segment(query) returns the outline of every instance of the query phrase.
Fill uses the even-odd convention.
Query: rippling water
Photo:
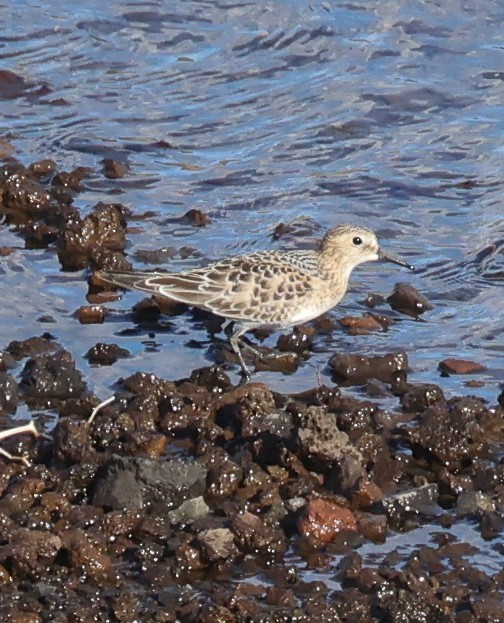
[[[350,337],[338,332],[318,340],[317,353],[292,378],[266,372],[258,376],[282,390],[315,385],[318,368],[323,379],[329,353],[341,348],[372,353],[407,348],[415,380],[438,381],[437,363],[447,356],[462,356],[487,365],[486,387],[472,390],[494,400],[502,374],[504,281],[504,221],[503,198],[504,4],[498,1],[453,2],[369,1],[320,3],[215,1],[87,2],[17,2],[0,2],[3,28],[0,32],[0,70],[16,73],[17,83],[0,80],[1,134],[8,136],[24,163],[50,156],[65,170],[84,164],[97,170],[76,202],[84,211],[100,200],[122,201],[138,215],[152,209],[154,217],[139,221],[130,235],[130,251],[188,245],[198,250],[185,259],[176,259],[167,265],[179,269],[235,252],[310,243],[329,226],[348,221],[365,223],[378,231],[385,247],[405,257],[419,268],[411,275],[387,265],[364,266],[354,273],[353,288],[337,313],[361,313],[359,302],[368,291],[389,294],[395,282],[408,280],[436,304],[423,323],[405,319],[383,335]],[[189,317],[178,318],[173,329],[152,338],[113,336],[131,324],[119,321],[80,329],[71,313],[85,301],[86,286],[83,274],[55,278],[60,268],[53,252],[20,250],[3,265],[5,283],[12,285],[1,344],[48,329],[36,321],[45,309],[56,318],[50,329],[71,352],[83,353],[97,341],[119,341],[137,356],[100,372],[78,362],[94,386],[102,389],[120,373],[142,368],[174,379],[203,364],[210,339]],[[207,228],[175,227],[169,219],[192,208],[203,210],[213,220]],[[131,174],[115,183],[99,175],[104,156],[128,162]],[[297,223],[307,236],[276,241],[270,236],[278,222]],[[465,377],[442,380],[445,391],[464,391]],[[14,234],[4,229],[0,234],[0,244],[15,244]],[[127,311],[137,298],[130,293],[116,307]],[[184,346],[193,336],[203,344],[199,350]],[[33,283],[37,283],[37,300],[33,303]],[[177,354],[176,370],[170,355]]]

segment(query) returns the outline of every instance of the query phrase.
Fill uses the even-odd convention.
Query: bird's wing
[[[293,255],[294,261],[289,262],[286,254],[267,252],[261,252],[252,254],[225,259],[203,268],[180,273],[100,271],[99,277],[123,288],[139,290],[205,309],[228,318],[237,320],[246,319],[262,322],[282,307],[278,305],[279,300],[287,303],[304,298],[320,287],[320,280],[311,270],[307,270],[303,265],[304,257],[301,253],[299,258]]]

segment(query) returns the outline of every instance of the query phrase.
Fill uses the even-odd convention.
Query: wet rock
[[[103,306],[99,305],[91,305],[93,306],[85,305],[87,306],[82,306],[75,312],[74,316],[78,319],[81,324],[103,324],[104,321],[107,314],[107,310]]]
[[[281,222],[275,228],[273,232],[272,237],[274,240],[279,240],[283,237],[289,234],[293,231],[294,227],[290,224],[285,223]]]
[[[20,387],[25,395],[37,399],[54,398],[62,400],[78,396],[85,390],[86,386],[79,371],[75,369],[75,363],[71,355],[66,351],[60,350],[53,354],[39,355],[27,361],[22,372]]]
[[[52,450],[53,457],[57,461],[69,465],[81,463],[83,461],[96,462],[98,459],[96,450],[92,447],[89,432],[89,428],[84,420],[74,420],[69,418],[65,418],[60,420],[54,434],[54,444]]]
[[[6,216],[8,222],[23,224],[33,219],[43,218],[50,205],[50,196],[46,189],[34,178],[31,172],[19,163],[13,161],[5,164],[0,170],[0,213]]]
[[[492,540],[496,538],[501,537],[504,531],[504,520],[500,513],[493,511],[487,511],[483,513],[481,520],[481,535],[484,540]]]
[[[42,530],[29,529],[23,528],[16,528],[9,536],[8,545],[3,545],[1,555],[2,559],[10,558],[12,562],[14,571],[21,576],[29,576],[33,571],[42,569],[44,564],[49,565],[56,557],[63,545],[62,541],[60,537]]]
[[[376,378],[383,382],[392,383],[399,373],[409,371],[407,354],[399,351],[399,353],[373,357],[344,353],[334,355],[329,361],[329,365],[335,373],[336,377],[344,380],[352,384],[360,384],[364,383],[371,378]]]
[[[150,458],[158,458],[164,456],[169,441],[165,435],[152,432],[148,430],[136,430],[131,432],[124,445],[125,452],[131,455],[140,454],[143,456]]]
[[[323,472],[330,471],[325,476],[327,487],[336,487],[347,490],[354,486],[357,481],[366,474],[362,455],[351,443],[347,434],[338,429],[334,415],[330,414],[322,407],[311,406],[307,408],[305,412],[300,415],[297,432],[298,442],[301,454],[316,468]]]
[[[16,149],[9,141],[4,138],[0,138],[0,159],[6,159],[12,157],[16,153]]]
[[[102,366],[111,365],[121,358],[127,358],[130,356],[130,352],[126,349],[122,348],[115,344],[98,343],[89,349],[85,356],[88,360],[90,364]]]
[[[480,491],[464,491],[457,497],[456,511],[459,516],[463,517],[469,515],[475,515],[479,512],[495,512],[495,503],[490,496]]]
[[[402,526],[412,517],[420,515],[430,517],[435,516],[439,511],[437,504],[439,493],[438,486],[433,483],[422,486],[415,490],[397,494],[388,497],[383,500],[383,506],[391,522],[395,528]]]
[[[481,621],[496,622],[504,621],[504,603],[501,596],[497,595],[486,594],[484,595],[475,595],[471,605],[471,609],[474,615],[476,621]]]
[[[189,382],[199,385],[216,394],[222,394],[230,391],[233,387],[229,377],[220,366],[211,366],[197,369],[192,372],[189,378]]]
[[[311,350],[313,335],[313,330],[307,327],[295,327],[293,331],[289,334],[284,334],[279,336],[276,347],[281,352],[293,352],[302,355]]]
[[[51,352],[57,349],[59,347],[51,335],[46,333],[40,337],[34,337],[28,338],[22,341],[13,341],[9,343],[6,350],[14,359],[19,360],[25,357],[32,357],[39,354]]]
[[[349,509],[341,506],[327,499],[316,497],[309,500],[304,509],[304,511],[298,522],[298,529],[300,534],[304,537],[310,539],[315,539],[321,542],[326,543],[333,541],[337,535],[344,531],[357,531],[357,521],[353,512]]]
[[[127,164],[110,158],[106,158],[102,160],[104,176],[109,179],[118,179],[123,177],[129,172],[129,168]]]
[[[385,302],[385,298],[381,295],[376,293],[369,293],[365,300],[361,301],[360,300],[361,304],[369,308],[369,309],[373,309],[376,307],[381,305]]]
[[[227,559],[236,556],[238,550],[234,543],[234,534],[229,528],[215,528],[205,530],[199,533],[197,539],[196,544],[201,551],[204,558],[210,562],[214,562],[220,559]]]
[[[18,387],[15,378],[6,372],[0,372],[0,413],[15,413],[17,408],[18,400]]]
[[[155,375],[143,372],[137,372],[121,380],[121,385],[125,391],[140,395],[154,395],[159,401],[169,396],[178,395],[177,387],[175,383],[161,379]]]
[[[205,489],[206,469],[198,463],[189,463],[176,458],[165,462],[137,457],[133,458],[115,456],[103,466],[96,478],[93,495],[93,505],[114,509],[141,509],[151,506],[166,509],[175,508],[188,499],[202,495]]]
[[[55,175],[52,181],[53,187],[59,187],[67,189],[74,192],[80,192],[83,188],[82,180],[89,176],[92,171],[90,167],[78,166],[73,171],[69,172],[62,171]]]
[[[386,540],[388,528],[387,516],[382,514],[378,515],[362,512],[357,514],[358,526],[358,531],[365,538],[375,543],[384,543]]]
[[[57,167],[56,163],[50,159],[43,159],[33,163],[29,165],[29,170],[37,177],[41,178],[48,177],[56,171]]]
[[[438,367],[443,376],[448,376],[451,374],[472,374],[486,370],[485,366],[476,362],[468,360],[449,358],[451,359],[446,359],[440,362]]]
[[[176,222],[184,225],[188,225],[198,227],[204,227],[210,224],[211,220],[209,216],[200,210],[195,208],[188,210],[182,217],[167,219],[172,223]]]
[[[427,408],[422,415],[422,425],[412,433],[412,440],[416,443],[418,448],[426,451],[447,467],[451,468],[472,457],[479,455],[487,439],[483,425],[492,421],[493,418],[482,399],[468,397],[451,399],[446,406],[439,403]]]
[[[149,249],[137,249],[133,255],[136,262],[159,265],[164,264],[176,256],[178,250],[174,247],[165,247],[153,250]]]
[[[277,409],[273,393],[266,385],[259,383],[250,383],[244,386],[239,387],[225,394],[219,402],[219,406],[216,415],[216,423],[223,428],[230,428],[237,435],[246,436],[254,436],[267,432],[281,436],[287,433],[291,423],[290,417]]]
[[[394,320],[382,315],[380,316],[376,314],[367,314],[361,317],[354,317],[346,316],[338,320],[350,335],[365,335],[371,332],[382,331],[386,331],[390,325],[394,322]]]
[[[387,299],[392,309],[408,315],[418,319],[421,314],[433,309],[433,305],[428,301],[426,297],[417,291],[414,287],[409,284],[403,283],[397,283],[394,288],[393,292]]]
[[[210,513],[210,508],[205,502],[203,497],[199,496],[185,501],[179,506],[176,509],[169,511],[168,516],[173,525],[183,527],[194,522],[195,520],[200,519],[206,516]]]
[[[107,257],[115,251],[122,251],[126,243],[126,233],[125,210],[122,206],[113,204],[98,204],[90,215],[82,219],[77,219],[70,223],[61,233],[57,247],[58,257],[63,269],[72,271],[86,268],[91,264],[95,266],[102,266],[106,263]]]
[[[363,477],[358,482],[352,494],[352,507],[355,509],[369,509],[383,500],[384,494],[380,487],[374,482],[367,477]]]
[[[236,543],[241,551],[248,554],[268,554],[272,555],[284,552],[286,547],[283,532],[277,529],[273,529],[265,524],[259,517],[248,512],[237,515],[233,518],[231,527],[236,539]]]
[[[284,374],[292,374],[299,368],[299,356],[295,353],[291,352],[281,353],[274,351],[267,352],[264,348],[260,357],[255,357],[254,359],[255,371],[270,371],[281,372]]]
[[[74,528],[61,534],[71,562],[71,565],[96,581],[102,582],[111,573],[112,564],[109,556],[101,548],[91,541],[83,530]]]
[[[439,386],[432,384],[410,384],[405,392],[401,397],[401,401],[404,411],[411,413],[419,412],[424,410],[428,407],[437,403],[441,404],[445,404],[445,398],[442,390]]]
[[[225,452],[216,448],[206,459],[209,469],[207,477],[207,494],[215,498],[228,498],[235,494],[243,477],[243,469],[239,464],[231,460]]]

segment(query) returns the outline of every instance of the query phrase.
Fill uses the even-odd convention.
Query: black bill
[[[384,252],[380,249],[378,252],[379,259],[390,262],[409,269],[413,271],[415,267],[401,259],[389,254]]]

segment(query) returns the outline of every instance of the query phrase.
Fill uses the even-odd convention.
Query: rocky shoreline
[[[300,394],[282,394],[259,382],[234,386],[224,368],[232,357],[226,347],[217,347],[215,365],[196,370],[186,379],[165,379],[141,372],[117,380],[113,398],[87,420],[100,401],[87,386],[73,356],[49,333],[10,343],[1,354],[0,399],[5,427],[21,402],[33,409],[52,409],[59,416],[56,428],[46,437],[15,436],[2,442],[3,449],[30,464],[0,459],[0,617],[18,623],[97,621],[209,623],[311,621],[375,623],[379,621],[472,623],[504,620],[504,572],[486,573],[471,558],[475,553],[472,544],[457,542],[449,530],[461,521],[475,525],[495,555],[503,557],[504,480],[502,445],[504,438],[504,394],[496,396],[494,405],[474,396],[446,398],[441,385],[409,383],[407,352],[371,358],[337,353],[328,362],[339,385],[319,386]],[[119,204],[99,204],[85,217],[72,203],[87,169],[59,173],[53,161],[42,161],[27,167],[8,157],[0,169],[0,213],[30,248],[55,247],[63,270],[132,269],[126,255],[128,210]],[[431,543],[405,555],[393,549],[375,565],[366,564],[358,549],[364,543],[386,543],[391,533],[406,532],[425,525],[437,526]],[[280,357],[267,352],[255,365],[288,372],[309,354],[311,332],[325,327],[299,329],[279,339]],[[78,311],[79,322],[104,322],[109,294],[90,276],[88,304]],[[428,310],[428,302],[405,285],[390,302],[392,307],[416,315]],[[98,343],[86,356],[97,365],[110,365],[128,354],[116,345]],[[184,311],[147,299],[134,309],[138,320]],[[346,321],[350,331],[381,330],[389,322],[371,310],[363,319]],[[443,374],[477,372],[471,362],[443,361]],[[331,571],[336,588],[304,577],[304,569]],[[369,398],[359,400],[346,394],[344,384],[362,384]],[[192,210],[183,217],[204,225],[204,217]],[[107,161],[104,174],[120,176],[122,171]]]

